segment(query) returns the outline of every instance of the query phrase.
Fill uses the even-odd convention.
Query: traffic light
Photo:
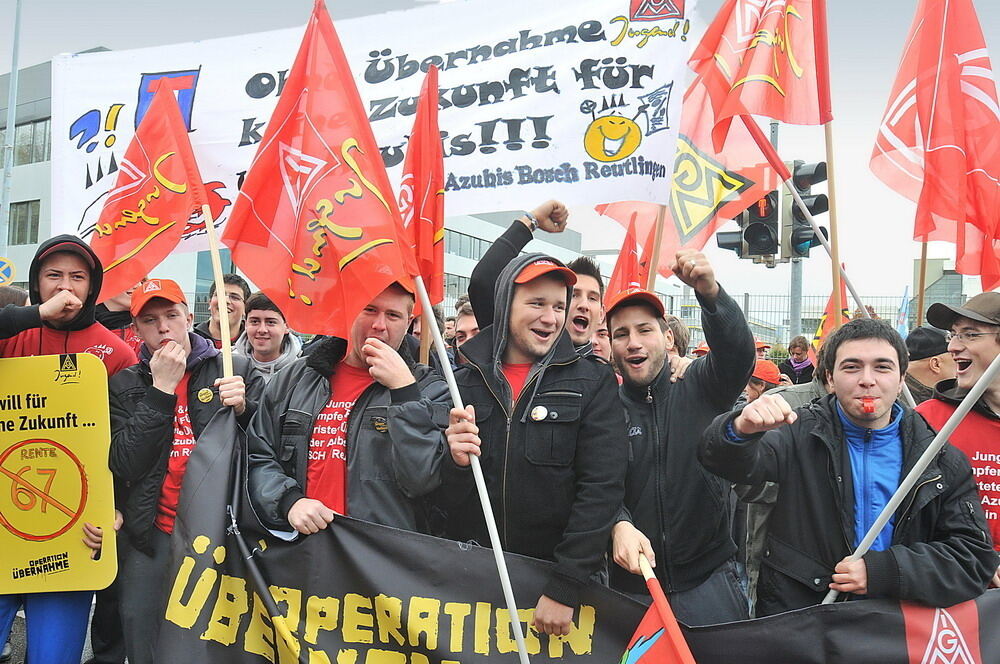
[[[771,191],[751,206],[743,213],[747,218],[747,223],[743,233],[743,238],[750,256],[765,256],[778,254],[780,233],[778,199],[778,191]]]
[[[811,248],[822,244],[808,220],[796,204],[791,194],[785,190],[782,203],[781,250],[782,263],[793,258],[808,257]],[[792,174],[792,182],[809,211],[814,217],[829,210],[829,203],[826,194],[811,194],[811,186],[827,180],[827,167],[825,162],[807,164],[800,160],[786,164]],[[819,228],[825,237],[829,237],[826,228]]]
[[[767,259],[762,257],[772,257],[778,253],[778,246],[780,229],[778,211],[778,191],[771,191],[736,217],[740,231],[717,232],[718,247],[735,251],[740,258],[754,258],[755,262],[764,262],[773,268],[773,258]]]

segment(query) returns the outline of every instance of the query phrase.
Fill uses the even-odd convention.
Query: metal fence
[[[741,307],[756,338],[776,346],[779,355],[791,339],[790,296],[781,294],[769,295],[742,293],[731,295]],[[691,348],[705,340],[701,324],[701,311],[696,299],[692,296],[667,297],[666,307],[668,312],[679,317],[689,327],[692,335]],[[829,296],[802,296],[800,333],[808,339],[813,338],[828,302]],[[862,300],[874,316],[885,320],[897,327],[902,302],[901,298],[893,296],[861,296]],[[960,306],[966,300],[959,293],[945,298],[927,299],[925,307],[937,300],[953,306]],[[916,300],[908,302],[907,329],[913,329],[916,325]],[[854,318],[862,314],[848,294],[848,302],[844,305]]]

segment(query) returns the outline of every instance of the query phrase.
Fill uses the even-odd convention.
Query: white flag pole
[[[520,664],[529,664],[525,641],[509,576],[494,516],[478,456],[470,454],[471,467],[483,511],[498,572],[518,650]],[[421,334],[425,333],[425,327],[431,331],[436,352],[455,407],[461,409],[465,409],[454,375],[441,333],[436,324],[422,326]],[[415,281],[417,292],[423,311],[428,312],[432,310],[429,298],[421,276],[416,276]]]

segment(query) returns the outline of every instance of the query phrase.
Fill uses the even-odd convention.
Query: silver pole
[[[470,454],[471,467],[484,515],[494,556],[510,618],[511,624],[518,650],[520,664],[529,664],[524,637],[499,535],[478,456]],[[461,409],[465,408],[454,375],[441,332],[436,324],[425,326],[432,331],[434,346],[455,407]],[[429,312],[433,309],[421,276],[416,276],[415,281],[418,295],[423,311]]]
[[[947,442],[949,438],[975,404],[1000,374],[1000,355],[998,355],[962,401],[909,472],[848,560],[853,561],[860,559],[869,551],[875,540],[931,462]],[[838,591],[831,589],[823,600],[823,604],[833,603],[839,594]]]
[[[21,6],[21,0],[16,0],[15,9],[14,27],[8,97],[6,125],[6,139],[3,148],[4,163],[2,187],[0,187],[0,255],[5,255],[7,251],[7,244],[13,161],[14,141],[18,76],[18,60]]]

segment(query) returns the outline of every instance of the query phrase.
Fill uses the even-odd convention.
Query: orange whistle
[[[862,397],[863,412],[870,414],[875,412],[875,399],[870,397]]]

